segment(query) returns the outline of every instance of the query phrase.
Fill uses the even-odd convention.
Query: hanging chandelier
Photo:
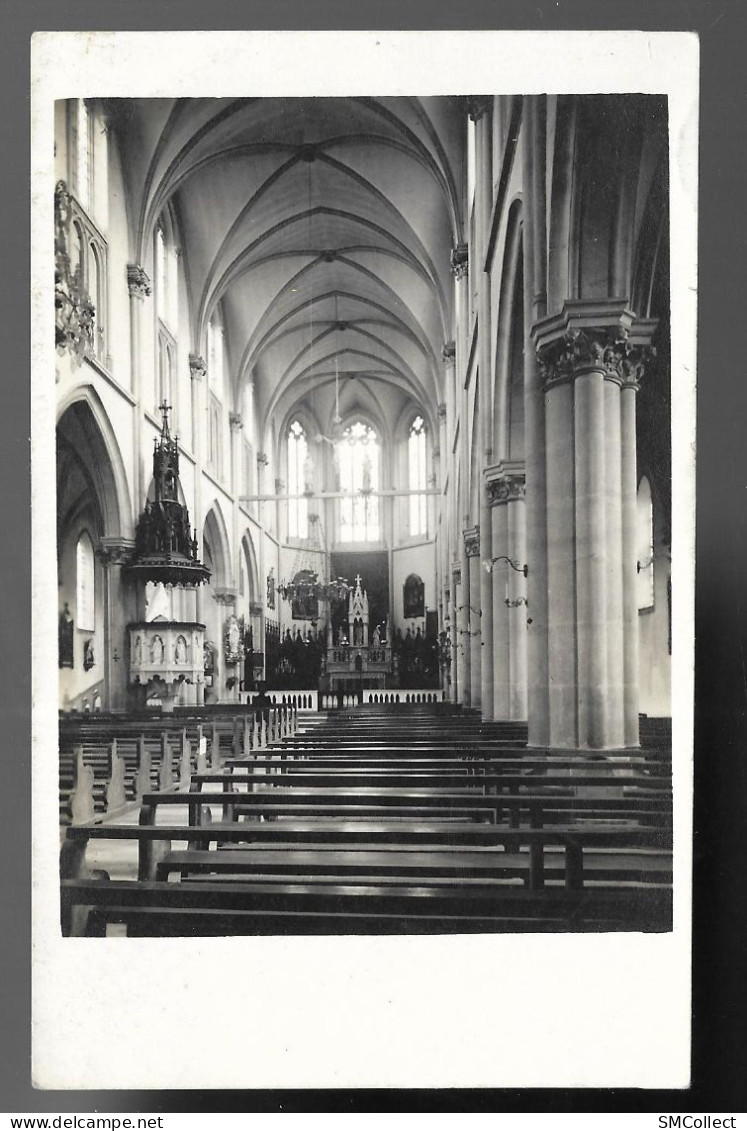
[[[285,601],[306,605],[310,602],[334,603],[346,600],[353,589],[345,577],[329,578],[320,575],[315,566],[316,556],[321,552],[326,563],[327,555],[322,524],[318,514],[308,514],[310,533],[307,543],[299,552],[295,561],[293,575],[290,580],[281,580],[276,590]]]

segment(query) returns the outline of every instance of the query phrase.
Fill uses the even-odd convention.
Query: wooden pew
[[[395,888],[373,884],[287,883],[175,883],[68,879],[62,881],[61,902],[63,933],[86,932],[85,916],[75,917],[76,910],[99,909],[93,929],[101,933],[109,922],[124,922],[134,933],[144,935],[226,933],[336,933],[387,932],[428,933],[517,930],[520,922],[529,930],[667,930],[671,921],[671,891],[652,885],[641,889],[577,890],[566,888],[539,892],[537,888],[519,889],[485,882],[472,888],[437,883]]]

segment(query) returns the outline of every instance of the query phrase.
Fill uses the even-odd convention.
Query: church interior
[[[666,98],[648,94],[448,97],[69,99],[55,103],[55,332],[61,909],[63,934],[180,935],[669,930],[672,926],[671,679],[672,634],[668,119]]]

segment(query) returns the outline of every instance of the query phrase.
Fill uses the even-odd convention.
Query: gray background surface
[[[172,1112],[196,1110],[366,1112],[373,1111],[745,1111],[747,1050],[744,810],[747,795],[747,662],[747,417],[743,328],[746,319],[745,138],[747,7],[741,0],[558,0],[478,0],[457,4],[455,0],[382,0],[374,7],[330,0],[277,0],[273,4],[242,0],[178,0],[66,0],[29,0],[6,7],[0,39],[1,132],[3,158],[1,306],[4,327],[3,410],[0,414],[0,480],[3,502],[0,559],[4,595],[1,697],[2,723],[2,884],[4,927],[0,1025],[0,1110],[8,1112]],[[28,219],[29,203],[29,40],[34,30],[366,29],[625,29],[697,31],[701,36],[700,239],[696,661],[695,934],[693,1086],[689,1093],[608,1091],[365,1092],[35,1092],[30,1086],[30,564]],[[54,531],[47,542],[34,552],[54,554]]]

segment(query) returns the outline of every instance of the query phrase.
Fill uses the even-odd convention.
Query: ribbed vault
[[[376,404],[392,424],[407,403],[415,402],[432,422],[441,397],[441,345],[453,336],[450,249],[465,239],[460,208],[465,174],[464,106],[459,98],[409,98],[128,100],[112,104],[113,117],[128,118],[121,134],[133,207],[131,240],[137,260],[147,263],[155,224],[167,206],[177,228],[188,286],[192,350],[204,354],[207,323],[218,309],[223,326],[235,409],[241,411],[245,382],[253,382],[255,410],[262,434],[306,399],[324,425],[334,411],[335,381],[350,411]]]

